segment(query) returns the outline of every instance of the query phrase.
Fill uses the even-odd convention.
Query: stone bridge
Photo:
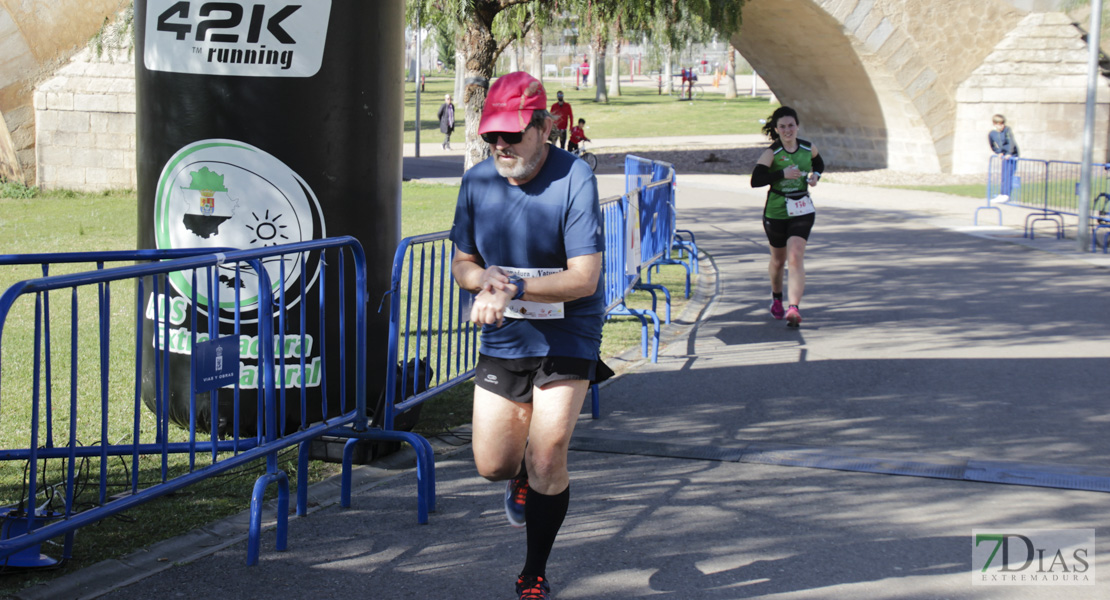
[[[921,172],[984,173],[989,155],[986,139],[992,113],[1004,113],[1015,131],[1023,156],[1077,161],[1082,143],[1087,54],[1082,31],[1059,9],[1059,0],[746,0],[742,25],[732,40],[782,102],[799,110],[805,135],[838,167],[887,168]],[[43,83],[119,9],[121,0],[0,0],[0,177],[50,187],[89,189],[119,186],[135,179],[125,173],[105,176],[108,167],[133,171],[134,160],[119,159],[133,148],[134,105],[133,82],[129,98],[109,102],[97,95],[110,94],[113,84],[60,74],[48,83]],[[1105,77],[1100,86],[1095,161],[1106,161],[1110,94]],[[96,139],[116,144],[105,157],[97,158]],[[77,165],[53,164],[53,160],[80,162],[86,173],[76,173]],[[133,128],[128,142],[125,121]]]
[[[122,6],[121,0],[0,0],[0,125],[0,178],[35,183],[35,124],[33,98],[35,85],[53,73],[75,53],[86,46],[108,18],[114,18]]]
[[[1060,2],[1005,0],[748,0],[743,9],[743,23],[733,42],[782,103],[797,108],[806,135],[837,165],[868,168],[885,167],[909,171],[970,173],[985,172],[989,155],[987,139],[992,114],[1003,113],[1014,130],[1023,156],[1064,160],[1080,160],[1087,81],[1087,50],[1082,34],[1068,15],[1053,11]],[[1106,161],[1109,89],[1105,77],[1100,83],[1095,161]]]

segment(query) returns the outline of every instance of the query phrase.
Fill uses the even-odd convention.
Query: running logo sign
[[[243,0],[231,1],[149,0],[147,5],[144,65],[148,70],[192,74],[263,77],[313,77],[321,68],[332,0],[315,0],[298,3],[288,0]]]
[[[1022,529],[972,530],[972,585],[1037,585],[1050,586],[1095,584],[1095,529],[1055,530]]]

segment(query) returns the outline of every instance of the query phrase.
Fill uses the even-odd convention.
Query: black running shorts
[[[815,221],[815,212],[804,215],[782,219],[763,218],[763,226],[770,245],[775,248],[785,248],[789,237],[801,237],[807,241]]]
[[[486,390],[515,402],[528,403],[532,401],[533,389],[559,380],[584,380],[594,383],[599,383],[615,375],[603,361],[569,357],[531,357],[511,359],[497,358],[480,354],[476,369],[475,381],[476,385]]]

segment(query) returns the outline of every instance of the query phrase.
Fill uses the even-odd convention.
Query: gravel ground
[[[703,147],[671,147],[664,149],[631,146],[627,147],[598,147],[599,173],[623,173],[623,158],[625,153],[631,153],[641,157],[668,162],[674,165],[679,173],[750,174],[753,166],[766,146],[756,146],[707,149]],[[914,173],[889,169],[841,171],[831,164],[824,181],[853,185],[894,186],[925,185],[931,186],[981,183],[985,179],[983,174],[960,175],[929,173]]]

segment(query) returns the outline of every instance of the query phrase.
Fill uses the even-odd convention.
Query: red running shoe
[[[528,577],[520,576],[516,583],[516,590],[520,600],[548,600],[550,597],[550,586],[544,577]]]
[[[514,478],[508,481],[507,484],[504,503],[506,516],[510,524],[514,527],[520,528],[526,526],[525,506],[528,490],[528,480],[526,471],[522,468],[521,472]]]

